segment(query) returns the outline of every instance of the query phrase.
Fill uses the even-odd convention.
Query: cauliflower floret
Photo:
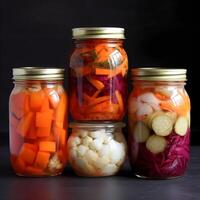
[[[55,172],[63,168],[63,165],[61,161],[60,161],[58,156],[57,155],[56,153],[50,160],[48,164],[48,170],[51,172]]]
[[[83,145],[79,145],[77,149],[77,154],[79,157],[84,156],[84,154],[90,149],[88,147]]]
[[[75,136],[76,137],[73,136],[69,138],[68,143],[69,148],[75,147],[79,145],[81,143],[81,139],[79,137]]]
[[[82,140],[82,144],[86,146],[89,146],[90,143],[94,141],[93,140],[91,137],[87,136]]]

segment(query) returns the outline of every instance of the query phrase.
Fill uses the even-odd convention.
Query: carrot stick
[[[39,168],[44,169],[46,168],[49,162],[50,154],[51,153],[43,152],[39,151],[37,154],[34,165]]]
[[[98,75],[110,75],[112,72],[112,70],[108,69],[100,68],[96,67],[95,70],[95,74]]]
[[[122,97],[119,91],[117,90],[116,89],[115,94],[119,105],[119,109],[122,113],[124,110],[124,106]]]
[[[90,106],[95,106],[95,105],[100,103],[104,101],[106,101],[110,99],[110,96],[101,96],[103,97],[99,97],[95,99],[91,99],[93,100],[87,105]]]
[[[55,142],[47,141],[42,141],[40,142],[39,143],[39,150],[42,151],[54,153],[56,150],[56,146]]]
[[[91,100],[91,97],[85,93],[83,93],[83,99],[88,102],[92,101]]]
[[[91,98],[97,98],[97,97],[101,92],[103,90],[97,90],[92,96]]]
[[[90,77],[88,77],[87,80],[95,87],[99,90],[100,90],[104,88],[104,84],[100,81],[95,79],[93,79]]]

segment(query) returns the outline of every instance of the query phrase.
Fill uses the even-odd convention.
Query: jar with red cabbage
[[[134,88],[129,97],[128,104],[129,134],[129,148],[130,162],[135,175],[142,178],[165,179],[177,177],[184,175],[185,172],[188,165],[190,148],[190,99],[184,87],[186,79],[186,69],[174,69],[152,68],[137,68],[132,70],[133,83]]]
[[[97,28],[77,28],[73,29],[73,38],[75,42],[75,47],[70,59],[70,111],[74,120],[86,121],[106,120],[119,121],[123,118],[126,109],[127,83],[128,60],[127,55],[123,47],[124,33],[124,28],[109,28],[99,27]]]

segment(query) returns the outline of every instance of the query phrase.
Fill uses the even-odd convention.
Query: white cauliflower
[[[48,164],[48,168],[49,172],[53,173],[57,171],[58,171],[63,168],[63,165],[61,161],[60,161],[58,156],[57,155],[56,153],[50,160]]]
[[[73,132],[68,141],[69,155],[69,161],[72,167],[79,175],[90,176],[108,176],[117,173],[124,161],[126,156],[126,151],[127,147],[125,138],[119,129],[113,130],[115,129],[102,129],[102,128],[98,130],[94,130],[88,129],[88,132],[80,129],[74,129]],[[80,134],[84,134],[84,137]]]

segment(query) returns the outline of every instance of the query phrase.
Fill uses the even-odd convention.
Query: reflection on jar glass
[[[118,121],[122,119],[125,113],[126,108],[127,90],[127,83],[128,60],[127,55],[123,47],[124,33],[124,29],[118,28],[77,28],[73,30],[73,37],[75,40],[75,48],[70,59],[70,108],[71,114],[74,120],[114,120]]]
[[[187,93],[184,88],[186,77],[186,69],[172,69],[150,68],[139,68],[132,70],[133,82],[134,88],[129,97],[128,107],[129,129],[129,141],[130,161],[134,172],[138,177],[153,178],[171,178],[181,176],[185,173],[189,161],[190,129],[190,101]]]
[[[10,96],[9,107],[9,117],[10,139],[10,145],[11,163],[14,170],[17,175],[26,176],[53,176],[62,173],[66,162],[67,153],[66,149],[67,133],[67,95],[62,85],[64,70],[60,69],[29,68],[17,68],[13,70],[13,75],[15,86]]]
[[[116,174],[122,166],[126,157],[126,151],[127,147],[125,139],[122,132],[122,127],[124,127],[124,124],[119,122],[113,123],[104,122],[100,124],[98,123],[71,123],[72,133],[69,138],[68,143],[68,154],[69,162],[71,166],[77,175],[84,176],[92,177],[109,176]]]

